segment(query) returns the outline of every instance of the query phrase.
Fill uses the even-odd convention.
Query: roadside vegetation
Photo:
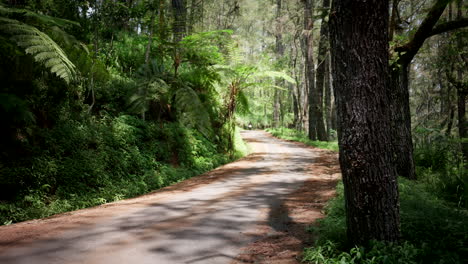
[[[317,246],[306,250],[304,261],[312,263],[462,263],[467,260],[468,148],[467,98],[468,94],[468,14],[465,0],[377,0],[355,1],[327,0],[101,0],[75,1],[50,0],[0,0],[0,226],[136,196],[183,180],[240,157],[249,151],[239,136],[239,127],[269,130],[274,136],[340,152],[343,183],[327,210],[327,217],[311,229],[319,236]]]
[[[337,196],[328,203],[325,211],[326,217],[319,220],[317,224],[310,226],[309,231],[319,237],[314,247],[305,249],[303,261],[307,263],[339,264],[364,263],[386,263],[391,264],[402,263],[465,263],[468,256],[468,187],[466,172],[456,140],[446,140],[432,141],[436,138],[441,139],[441,134],[436,131],[419,131],[418,138],[426,138],[426,142],[420,141],[416,144],[415,157],[418,179],[414,181],[399,177],[399,183],[401,222],[401,239],[399,243],[391,243],[372,241],[366,246],[355,246],[349,243],[346,232],[346,216],[343,184],[339,183],[337,187]]]
[[[268,128],[265,130],[273,135],[273,136],[287,140],[301,142],[307,145],[319,148],[326,149],[338,152],[338,141],[325,141],[311,140],[305,132],[293,129],[281,127],[279,128]]]

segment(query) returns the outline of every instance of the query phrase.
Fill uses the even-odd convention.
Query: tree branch
[[[434,27],[432,31],[428,36],[428,37],[432,36],[446,32],[457,29],[461,28],[466,27],[468,26],[468,18],[463,18],[456,20],[440,24]]]
[[[431,34],[435,25],[438,21],[443,12],[450,1],[448,0],[437,0],[431,8],[429,12],[426,16],[414,35],[410,41],[404,45],[400,47],[396,47],[395,50],[397,52],[407,52],[400,55],[398,62],[401,65],[405,64],[409,64],[421,47],[426,39],[431,36]]]

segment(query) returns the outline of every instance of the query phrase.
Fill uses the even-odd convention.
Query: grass
[[[301,142],[307,145],[323,149],[327,149],[338,152],[338,142],[336,141],[316,141],[310,140],[304,132],[298,131],[294,129],[292,129],[281,127],[283,128],[270,128],[265,130],[270,133],[274,136],[280,138],[294,141]]]
[[[343,186],[340,182],[337,188],[337,196],[330,201],[326,209],[326,217],[320,220],[318,226],[311,227],[309,231],[316,233],[319,237],[315,247],[304,249],[304,262],[330,264],[338,263],[342,264],[353,263],[386,263],[390,264],[397,263],[436,263],[440,264],[447,263],[464,263],[468,258],[468,211],[454,207],[452,204],[438,198],[431,192],[429,192],[423,184],[400,178],[399,182],[401,215],[401,227],[402,239],[400,244],[389,244],[373,241],[367,248],[359,247],[353,247],[347,244],[346,235],[346,227]]]
[[[318,238],[315,246],[304,250],[303,262],[318,264],[405,264],[420,263],[449,264],[465,263],[468,258],[468,211],[466,207],[467,178],[463,164],[455,153],[447,151],[447,146],[453,146],[445,143],[440,146],[428,145],[430,149],[415,149],[415,159],[418,170],[419,181],[410,181],[403,178],[399,179],[401,225],[401,243],[390,243],[371,241],[367,247],[359,247],[349,244],[346,235],[346,216],[343,183],[337,185],[337,196],[328,203],[325,211],[326,217],[318,221],[318,225],[308,228]],[[312,146],[338,151],[337,142],[310,141],[305,134],[292,129],[279,128],[266,130],[273,135],[280,138],[301,142]]]
[[[246,156],[249,154],[250,154],[251,150],[249,147],[250,146],[246,144],[242,138],[240,132],[242,130],[240,127],[236,127],[235,129],[234,138],[234,158],[238,159],[239,158]]]

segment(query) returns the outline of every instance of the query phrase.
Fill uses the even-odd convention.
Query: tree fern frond
[[[242,116],[244,116],[250,114],[250,108],[248,100],[248,98],[244,92],[243,91],[239,91],[236,98],[236,113]]]
[[[62,27],[69,26],[69,25],[80,26],[79,22],[72,21],[65,19],[53,17],[45,15],[39,14],[35,12],[25,9],[14,8],[6,7],[0,4],[0,15],[7,16],[19,15],[23,17],[28,20],[33,20],[37,22],[38,23],[45,24],[54,25]]]
[[[210,117],[208,112],[195,91],[186,85],[183,85],[176,90],[176,98],[175,103],[178,110],[179,120],[181,123],[189,127],[194,127],[206,137],[208,138],[212,138],[213,134]]]
[[[69,59],[61,47],[46,34],[34,27],[19,21],[2,17],[0,17],[0,22],[4,22],[0,26],[0,30],[8,34],[12,35],[11,40],[15,42],[19,46],[24,48],[26,53],[32,55],[37,62],[43,65],[58,76],[63,79],[68,83],[75,77],[75,66]]]
[[[146,96],[135,94],[129,98],[129,111],[135,113],[139,113],[137,114],[143,113],[147,111],[149,107],[149,104],[145,97]]]

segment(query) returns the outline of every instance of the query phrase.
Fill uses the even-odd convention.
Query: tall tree
[[[389,11],[388,0],[334,0],[330,17],[330,33],[332,56],[334,90],[338,114],[338,135],[340,151],[340,162],[345,190],[346,213],[348,238],[355,244],[363,244],[372,239],[394,241],[399,239],[399,214],[398,191],[396,172],[392,162],[390,128],[391,124],[388,91],[390,87],[388,57],[388,23]]]
[[[315,140],[326,140],[326,134],[323,117],[323,100],[323,87],[318,87],[315,83],[315,64],[313,56],[314,56],[313,30],[314,22],[314,0],[303,0],[304,6],[304,41],[303,45],[305,56],[305,78],[308,91],[308,105],[309,125],[308,134],[310,139]]]
[[[320,39],[318,53],[318,63],[316,73],[316,96],[318,103],[313,110],[315,115],[317,119],[317,136],[318,140],[324,141],[328,141],[328,132],[325,130],[323,117],[324,115],[323,107],[325,106],[326,112],[329,113],[330,103],[330,99],[329,92],[330,90],[329,83],[327,80],[329,74],[328,45],[328,24],[325,20],[327,16],[329,9],[330,4],[330,0],[323,0],[322,10],[321,19],[322,17],[322,22],[320,30]],[[327,91],[325,97],[326,101],[324,100],[323,95],[324,91]]]
[[[391,76],[392,76],[391,98],[392,120],[392,136],[393,156],[398,175],[411,179],[416,179],[414,167],[413,154],[413,147],[411,131],[411,118],[409,102],[408,72],[410,63],[423,45],[426,39],[432,36],[468,25],[468,18],[462,18],[437,25],[436,24],[444,11],[450,0],[437,0],[432,6],[424,19],[408,42],[401,46],[396,47],[395,50],[399,55],[392,66]]]
[[[185,0],[172,0],[172,6],[174,19],[172,28],[173,32],[173,41],[176,45],[174,55],[174,72],[176,76],[180,65],[182,59],[180,50],[178,46],[179,42],[181,41],[184,36],[186,32],[186,18],[187,12]]]
[[[459,136],[461,140],[462,150],[463,155],[465,160],[468,162],[468,127],[466,115],[466,107],[468,91],[468,82],[463,79],[464,72],[463,70],[464,68],[466,72],[466,67],[468,67],[468,60],[465,56],[464,61],[460,62],[457,68],[457,79],[455,87],[457,88],[457,98],[458,120],[458,126]],[[462,52],[464,45],[464,37],[466,40],[466,35],[458,34],[456,39],[457,43],[457,49]],[[457,5],[457,19],[462,21],[462,1],[458,0]]]
[[[276,0],[276,28],[275,37],[277,64],[281,64],[282,57],[284,56],[284,47],[282,37],[281,20],[280,22],[281,16],[282,0]],[[281,109],[280,108],[281,104],[280,99],[280,90],[276,88],[274,92],[273,113],[273,126],[277,128],[280,124],[280,113]],[[282,82],[281,80],[277,80],[276,83],[277,86],[280,86]]]
[[[313,18],[314,0],[301,0],[303,4],[304,8],[304,14],[303,41],[302,46],[304,51],[304,55],[305,65],[304,83],[308,92],[308,124],[309,138],[313,140],[317,140],[317,129],[316,131],[317,119],[313,117],[315,117],[313,109],[316,104],[315,92],[315,65],[313,53],[313,26],[314,22]]]

